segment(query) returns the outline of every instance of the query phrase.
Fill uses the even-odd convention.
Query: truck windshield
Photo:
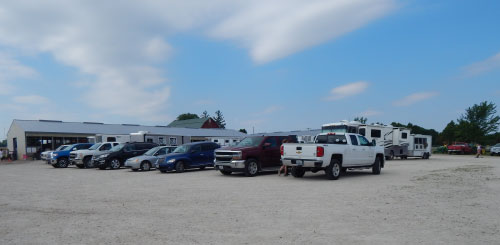
[[[53,151],[59,151],[68,146],[66,145],[62,145],[58,147]]]
[[[347,144],[346,138],[345,135],[318,135],[316,139],[316,143],[331,144]]]
[[[178,147],[172,152],[175,153],[184,153],[188,152],[189,148],[190,147],[186,145],[182,145]]]
[[[258,136],[254,136],[256,137],[247,137],[245,138],[236,145],[238,147],[254,147],[260,145],[264,138],[265,137]]]
[[[90,150],[95,150],[99,148],[102,144],[98,143],[99,144],[95,144],[93,145],[89,148],[87,149]]]
[[[110,149],[111,152],[116,152],[121,150],[124,146],[124,144],[121,144],[117,145]]]

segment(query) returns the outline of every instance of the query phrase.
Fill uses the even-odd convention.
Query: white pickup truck
[[[349,133],[323,133],[316,136],[315,143],[310,144],[298,143],[286,143],[281,146],[281,158],[284,165],[293,167],[291,172],[294,177],[303,177],[306,171],[316,172],[322,170],[324,170],[328,179],[337,180],[340,176],[341,172],[345,172],[349,169],[364,169],[371,168],[373,173],[377,175],[380,174],[381,170],[384,166],[384,148],[376,145],[374,141],[370,142],[362,135]]]
[[[70,159],[71,163],[75,165],[79,168],[95,168],[94,163],[91,158],[95,155],[102,154],[107,152],[113,147],[121,143],[117,142],[104,142],[102,143],[97,143],[92,146],[88,149],[84,150],[71,151],[70,154]]]

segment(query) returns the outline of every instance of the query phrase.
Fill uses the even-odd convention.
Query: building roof
[[[148,126],[133,124],[107,124],[95,122],[67,122],[51,120],[24,120],[14,119],[12,124],[15,124],[26,132],[49,133],[87,134],[90,135],[100,134],[119,135],[127,135],[131,133],[136,133],[140,131],[146,131],[150,134],[166,135],[204,137],[243,137],[247,135],[238,131],[229,129],[181,128],[177,128],[162,126]]]
[[[310,130],[305,130],[289,131],[279,132],[261,133],[252,134],[254,135],[276,136],[287,136],[292,135],[301,136],[308,135],[315,136],[320,133],[321,133],[321,129],[314,129]]]
[[[168,127],[187,128],[200,128],[204,125],[206,121],[211,120],[213,121],[213,119],[209,117],[207,118],[200,118],[181,120],[176,120],[172,122],[168,125]]]

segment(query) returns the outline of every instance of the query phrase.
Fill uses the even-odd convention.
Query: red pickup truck
[[[469,144],[462,142],[456,142],[446,148],[448,149],[448,154],[456,153],[457,154],[468,154],[472,153],[472,149],[469,145]]]
[[[215,158],[214,165],[215,169],[220,171],[223,175],[228,175],[234,172],[242,172],[249,177],[255,176],[259,171],[278,170],[281,165],[281,158],[280,147],[285,139],[290,143],[294,143],[297,142],[296,137],[292,136],[249,136],[240,141],[236,146],[217,149],[215,152]]]

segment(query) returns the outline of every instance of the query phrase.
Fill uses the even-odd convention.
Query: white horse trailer
[[[115,142],[124,143],[129,142],[131,141],[130,136],[131,135],[115,135],[101,134],[97,134],[96,137],[96,143],[109,142]]]
[[[207,137],[208,139],[208,141],[213,142],[218,144],[222,147],[226,146],[230,146],[235,145],[241,141],[241,138],[239,137]]]
[[[432,136],[428,135],[415,134],[411,134],[409,138],[408,153],[407,157],[417,157],[425,159],[429,158],[431,154],[432,140]]]
[[[169,135],[151,134],[147,131],[140,131],[136,133],[131,133],[130,136],[131,142],[144,142],[155,143],[160,145],[175,146],[181,145],[185,143],[191,142],[191,137],[187,136]]]

